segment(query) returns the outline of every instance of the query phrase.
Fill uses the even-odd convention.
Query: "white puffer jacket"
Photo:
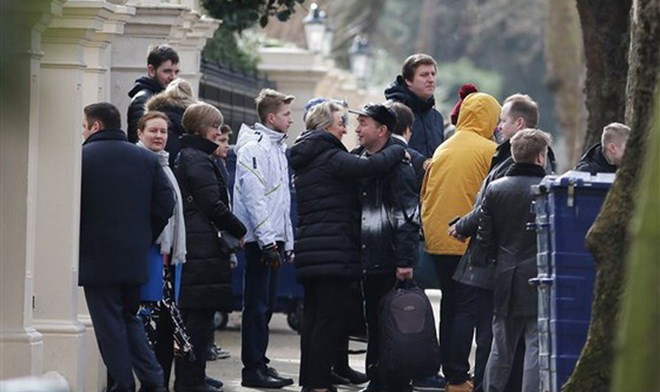
[[[287,146],[284,142],[286,135],[275,131],[259,123],[255,123],[254,128],[244,124],[240,128],[235,149],[237,157],[234,189],[233,212],[245,225],[248,231],[245,237],[246,242],[257,241],[260,248],[279,240],[285,242],[285,250],[293,250],[293,234],[290,216],[290,201],[288,162],[285,154]]]

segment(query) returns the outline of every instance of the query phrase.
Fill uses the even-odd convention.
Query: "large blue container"
[[[558,392],[572,372],[586,340],[590,318],[595,272],[594,260],[585,247],[585,236],[600,210],[605,197],[614,179],[614,174],[599,174],[593,177],[588,173],[571,171],[561,176],[548,176],[534,189],[536,196],[534,204],[536,219],[538,253],[537,258],[538,276],[530,282],[538,284],[539,296],[539,343],[541,382],[541,392]]]

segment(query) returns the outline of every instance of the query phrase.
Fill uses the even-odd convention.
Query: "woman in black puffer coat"
[[[383,175],[404,157],[404,148],[398,145],[388,148],[368,159],[361,158],[348,152],[341,142],[341,138],[346,132],[346,110],[342,105],[329,100],[313,107],[306,118],[306,126],[309,131],[299,138],[291,149],[290,163],[295,172],[294,182],[297,196],[298,220],[294,244],[296,276],[304,287],[304,309],[301,333],[301,348],[300,385],[309,389],[332,390],[331,367],[345,339],[348,318],[360,316],[347,314],[346,305],[351,301],[352,283],[361,278],[360,251],[360,211],[355,179],[361,177]]]
[[[206,103],[196,103],[188,107],[184,113],[182,123],[187,133],[181,139],[181,149],[175,164],[175,173],[182,194],[186,231],[187,261],[183,268],[179,303],[194,349],[196,360],[178,359],[176,366],[176,391],[181,392],[209,392],[218,390],[205,384],[206,349],[214,311],[219,310],[230,311],[232,302],[230,254],[223,252],[219,243],[218,230],[225,230],[237,238],[242,238],[246,232],[246,227],[231,212],[225,179],[210,156],[218,147],[214,140],[219,136],[219,129],[223,122],[223,117],[218,109]]]

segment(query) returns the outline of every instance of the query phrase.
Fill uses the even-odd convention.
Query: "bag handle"
[[[393,286],[394,291],[395,290],[399,289],[408,290],[415,288],[419,288],[419,285],[412,278],[410,279],[406,279],[402,280],[396,279],[396,281]]]

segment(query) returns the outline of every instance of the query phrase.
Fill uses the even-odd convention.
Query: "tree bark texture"
[[[658,0],[636,0],[632,20],[632,41],[629,60],[630,64],[628,79],[626,122],[633,129],[622,164],[617,173],[617,177],[605,200],[602,210],[587,235],[586,244],[596,261],[596,277],[590,327],[587,341],[572,375],[562,388],[563,392],[592,391],[609,391],[614,360],[616,354],[615,345],[617,327],[622,291],[622,283],[625,277],[625,259],[629,243],[628,229],[635,206],[637,190],[647,145],[653,107],[653,89],[657,82],[660,65],[658,46],[660,42]],[[591,106],[596,102],[592,100],[588,105],[590,119],[598,109]],[[654,167],[654,171],[657,176],[658,167]],[[618,15],[629,15],[623,12]],[[606,85],[607,81],[600,83]]]
[[[660,333],[658,323],[660,319],[660,291],[657,286],[660,275],[660,265],[657,261],[657,257],[660,253],[660,200],[660,178],[657,171],[660,166],[660,83],[656,83],[655,113],[638,195],[638,199],[630,229],[631,249],[627,259],[626,275],[617,343],[615,367],[612,392],[649,391],[656,389],[660,383],[660,373],[657,368],[660,361]]]
[[[586,104],[588,112],[587,128],[583,147],[583,151],[593,144],[598,142],[604,126],[614,121],[623,122],[625,110],[625,96],[628,65],[629,33],[629,16],[632,0],[577,0],[577,6],[582,27],[583,43],[587,69],[586,80]]]
[[[574,0],[552,0],[547,3],[547,19],[545,33],[546,84],[554,96],[555,104],[555,115],[566,146],[566,166],[559,169],[560,172],[575,165],[580,155],[586,127],[586,113],[584,85],[586,71],[582,41],[582,33],[576,5]]]

